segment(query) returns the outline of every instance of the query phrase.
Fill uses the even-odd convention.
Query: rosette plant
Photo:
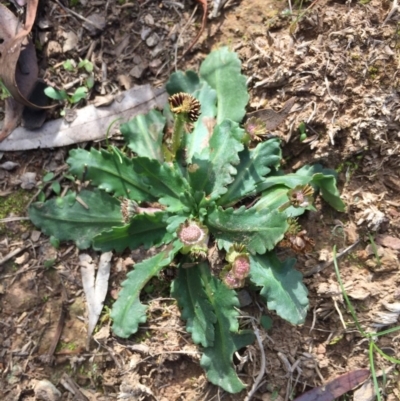
[[[313,208],[314,197],[319,194],[336,210],[343,210],[344,206],[338,194],[334,172],[319,165],[305,166],[295,173],[285,174],[279,165],[282,158],[279,139],[275,139],[254,143],[251,139],[256,131],[260,133],[257,121],[241,126],[249,98],[245,78],[241,73],[241,64],[236,54],[223,48],[211,53],[202,63],[199,74],[192,71],[173,73],[166,87],[170,97],[165,109],[138,116],[120,127],[129,149],[121,150],[113,146],[98,150],[72,149],[67,160],[71,174],[90,185],[78,193],[71,191],[64,196],[33,204],[29,210],[30,220],[46,234],[61,240],[73,240],[81,250],[92,246],[95,250],[121,252],[139,247],[157,247],[158,254],[136,264],[123,283],[117,300],[112,307],[113,332],[120,337],[127,338],[137,331],[140,323],[146,322],[146,306],[140,301],[140,294],[145,285],[165,267],[171,266],[177,270],[171,285],[172,296],[176,298],[188,331],[202,350],[201,364],[211,382],[232,393],[240,392],[245,386],[236,373],[232,360],[234,352],[254,342],[252,330],[239,328],[237,289],[252,281],[269,308],[294,325],[303,323],[308,306],[307,290],[303,284],[301,273],[294,269],[295,259],[280,260],[273,249],[279,244],[301,248],[313,242],[305,236],[296,222],[296,217]],[[212,245],[225,253],[223,266],[218,270],[208,261],[209,249]]]

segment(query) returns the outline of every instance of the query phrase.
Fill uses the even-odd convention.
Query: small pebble
[[[36,400],[45,401],[56,401],[60,400],[61,396],[60,392],[50,381],[46,380],[42,380],[38,382],[37,383],[34,390],[35,394]]]
[[[149,47],[153,47],[158,44],[158,43],[160,40],[160,38],[157,33],[153,32],[146,40],[146,45]]]

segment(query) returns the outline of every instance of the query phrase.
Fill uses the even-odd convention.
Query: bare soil
[[[346,213],[338,213],[322,202],[300,222],[317,245],[308,255],[292,255],[286,250],[283,256],[297,256],[296,268],[306,275],[305,282],[309,290],[310,306],[305,325],[294,327],[268,311],[255,294],[244,312],[257,317],[263,313],[272,317],[273,327],[267,331],[259,327],[266,358],[266,372],[254,400],[291,399],[306,390],[321,385],[343,373],[368,366],[368,342],[362,339],[343,301],[332,265],[314,272],[332,258],[334,244],[340,252],[353,243],[358,244],[339,259],[341,276],[364,330],[395,327],[399,314],[388,312],[387,305],[400,303],[400,176],[399,20],[396,12],[385,22],[393,4],[387,1],[338,1],[318,0],[294,5],[291,13],[287,2],[272,0],[229,1],[217,18],[207,20],[207,25],[198,42],[178,66],[181,70],[196,69],[211,49],[226,45],[239,53],[250,90],[249,112],[266,107],[278,111],[289,98],[296,97],[296,102],[282,124],[270,134],[281,136],[288,172],[315,161],[338,171],[340,189],[347,206]],[[174,300],[169,295],[170,275],[167,268],[162,277],[155,279],[144,298],[150,305],[148,322],[130,340],[121,341],[110,333],[108,311],[127,272],[142,255],[138,252],[114,255],[107,302],[95,340],[86,348],[85,298],[82,287],[77,248],[65,243],[57,250],[26,220],[10,219],[0,225],[0,395],[2,400],[35,400],[34,387],[39,380],[47,379],[60,390],[62,400],[114,400],[128,393],[131,400],[187,401],[200,400],[244,400],[248,390],[233,396],[208,383],[199,364],[200,354],[187,333]],[[188,47],[200,28],[201,6],[185,28],[197,3],[160,1],[112,2],[99,0],[66,7],[87,18],[97,13],[105,19],[104,29],[98,32],[89,31],[82,20],[50,0],[41,3],[34,35],[37,45],[42,76],[49,83],[60,87],[77,79],[76,73],[64,71],[60,64],[69,59],[89,58],[95,65],[95,86],[89,97],[119,92],[138,84],[164,85],[174,66],[176,44],[178,57]],[[37,196],[43,174],[52,171],[61,176],[69,149],[53,149],[1,154],[1,163],[11,161],[19,164],[11,170],[0,169],[0,218],[26,217],[26,206]],[[236,361],[240,376],[250,389],[261,366],[259,345],[255,343],[244,350]],[[381,389],[387,400],[400,400],[398,369],[377,355],[375,368],[387,372]],[[400,356],[399,333],[395,332],[379,338],[378,343],[391,356]],[[306,140],[300,141],[300,122],[306,122]],[[63,51],[67,39],[78,41],[71,49]],[[71,382],[80,388],[74,396],[67,384]],[[60,179],[62,188],[71,183]],[[51,187],[47,184],[44,190],[51,194]]]

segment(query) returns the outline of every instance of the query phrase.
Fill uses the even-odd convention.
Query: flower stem
[[[175,125],[174,130],[172,136],[172,147],[171,152],[174,158],[175,158],[177,153],[181,146],[181,142],[183,133],[184,123],[184,119],[180,116],[178,115],[175,120]]]

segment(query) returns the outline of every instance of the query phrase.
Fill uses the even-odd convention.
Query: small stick
[[[310,270],[304,273],[303,276],[305,277],[309,277],[316,273],[320,272],[321,271],[332,264],[333,263],[333,259],[330,260],[322,264],[319,264]],[[347,253],[355,247],[360,241],[361,240],[357,240],[357,241],[348,247],[340,253],[336,255],[336,258],[339,258]]]
[[[264,375],[266,370],[266,365],[265,361],[266,361],[265,353],[261,338],[259,332],[259,331],[254,322],[252,321],[253,328],[259,347],[261,355],[260,357],[261,361],[261,365],[259,373],[250,391],[247,395],[244,401],[250,401],[257,390]]]
[[[202,34],[205,28],[207,13],[207,0],[197,0],[201,5],[203,9],[203,13],[201,26],[200,30],[197,35],[189,46],[184,52],[179,60],[180,62],[185,56],[192,48],[195,45]]]

